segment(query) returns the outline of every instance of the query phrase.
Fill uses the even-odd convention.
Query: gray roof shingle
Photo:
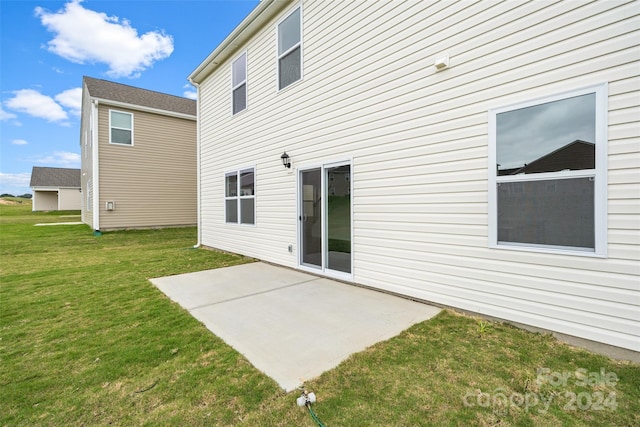
[[[36,167],[34,166],[32,170],[30,185],[30,187],[64,187],[81,188],[81,170],[79,169],[58,168],[44,167]]]
[[[190,99],[158,92],[139,88],[105,80],[84,76],[83,80],[91,97],[120,102],[184,114],[196,116],[196,101]]]

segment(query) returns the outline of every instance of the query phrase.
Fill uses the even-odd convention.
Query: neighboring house
[[[33,190],[32,205],[32,211],[78,210],[82,209],[81,208],[82,195],[81,190],[81,169],[42,167],[33,167],[30,182],[30,186]]]
[[[557,172],[565,170],[572,170],[595,169],[595,156],[596,152],[595,143],[576,140],[550,153],[546,153],[541,157],[531,161],[518,168],[501,169],[498,164],[498,176],[550,172]]]
[[[189,76],[199,93],[199,173],[200,244],[379,289],[633,351],[640,352],[640,104],[638,3],[633,1],[455,2],[344,2],[264,0]],[[518,175],[499,174],[497,168],[515,170],[579,140],[577,147],[593,147],[593,161],[577,162],[567,155],[547,170],[524,170]]]
[[[82,208],[82,220],[95,230],[162,227],[195,225],[197,221],[196,136],[196,102],[188,99],[89,77],[83,78],[81,133],[82,163],[82,186],[84,193]]]

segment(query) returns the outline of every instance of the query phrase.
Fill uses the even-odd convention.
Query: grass
[[[11,206],[0,205],[1,270],[0,301],[0,426],[43,425],[174,425],[315,426],[308,413],[294,404],[298,393],[287,393],[150,284],[149,278],[238,264],[252,261],[241,256],[213,251],[191,249],[196,235],[194,228],[111,232],[95,238],[86,226],[33,227],[35,223],[65,221],[58,213],[33,213],[28,202]],[[548,335],[531,333],[506,325],[444,311],[434,319],[415,325],[396,337],[350,357],[342,364],[305,385],[319,397],[313,409],[327,426],[404,425],[524,426],[543,425],[596,425],[629,426],[640,425],[640,365],[621,362],[561,344]]]

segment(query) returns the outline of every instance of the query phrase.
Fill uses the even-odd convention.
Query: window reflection
[[[228,197],[236,197],[237,195],[237,176],[235,173],[232,175],[228,175],[224,178],[226,178],[226,189],[225,196]]]
[[[496,115],[496,147],[497,169],[499,176],[590,169],[595,169],[595,93],[583,95],[501,113]]]
[[[254,195],[254,173],[252,169],[251,170],[241,171],[240,176],[240,196],[249,196]]]

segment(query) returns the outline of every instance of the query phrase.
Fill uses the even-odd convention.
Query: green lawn
[[[110,232],[97,237],[84,225],[33,227],[34,223],[72,221],[78,218],[60,218],[61,213],[32,213],[29,201],[14,205],[0,205],[0,426],[40,425],[148,425],[203,426],[222,425],[269,426],[315,426],[308,413],[294,404],[298,393],[286,393],[237,353],[150,284],[149,278],[251,262],[247,258],[213,251],[191,249],[196,240],[195,228]],[[501,323],[486,323],[447,310],[432,320],[414,326],[398,336],[354,355],[335,369],[307,383],[308,389],[317,393],[316,413],[327,426],[463,425],[468,426],[600,425],[640,426],[640,365],[616,361],[559,343],[549,335],[529,333]]]

